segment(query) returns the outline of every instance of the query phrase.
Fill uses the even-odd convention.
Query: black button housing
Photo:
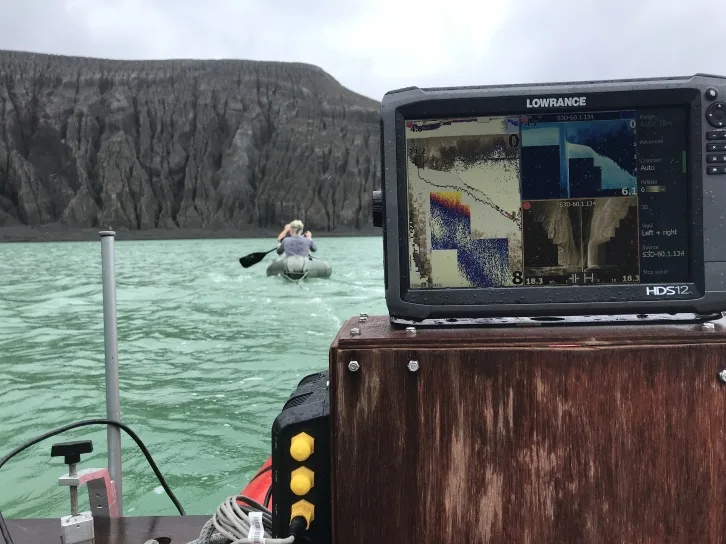
[[[722,102],[717,102],[712,104],[707,108],[706,113],[706,119],[708,123],[712,126],[716,128],[721,128],[726,126],[726,104]]]

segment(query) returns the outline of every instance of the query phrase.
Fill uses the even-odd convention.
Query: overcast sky
[[[91,56],[119,59],[228,58],[308,62],[322,67],[345,86],[378,100],[388,90],[411,85],[436,86],[677,75],[705,72],[726,74],[725,36],[718,30],[720,22],[726,19],[726,0],[258,0],[0,0],[0,48],[59,54]]]

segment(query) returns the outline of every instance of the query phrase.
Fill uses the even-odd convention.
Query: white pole
[[[105,358],[106,397],[107,419],[116,421],[120,421],[120,400],[118,354],[117,322],[115,280],[115,254],[114,247],[115,231],[101,231],[102,268]],[[123,515],[122,490],[121,449],[120,429],[109,425],[107,431],[108,465],[111,479],[114,483],[119,517]]]

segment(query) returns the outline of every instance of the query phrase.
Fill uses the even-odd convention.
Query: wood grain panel
[[[477,329],[459,338],[431,331],[426,342],[398,336],[392,342],[385,327],[375,323],[379,333],[359,343],[341,337],[331,348],[331,416],[333,447],[333,509],[335,544],[459,542],[497,544],[594,543],[721,543],[726,535],[726,484],[721,474],[726,467],[726,385],[716,377],[726,366],[726,348],[722,326],[708,334],[683,326],[645,327],[618,345],[619,331],[588,327],[588,336],[578,339],[565,331],[542,336],[542,329],[510,330],[497,338]],[[569,344],[553,347],[554,336],[569,338]],[[346,369],[352,358],[362,367],[354,374]],[[409,359],[419,361],[418,373],[407,370]],[[515,348],[500,345],[506,335]]]

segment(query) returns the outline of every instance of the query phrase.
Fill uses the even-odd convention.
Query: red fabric
[[[272,470],[267,468],[271,466],[272,460],[270,456],[260,468],[256,474],[260,475],[253,478],[240,493],[240,494],[248,497],[262,504],[272,482]],[[272,497],[266,506],[271,509],[272,505]],[[266,469],[267,469],[264,473],[260,474],[260,472]]]

